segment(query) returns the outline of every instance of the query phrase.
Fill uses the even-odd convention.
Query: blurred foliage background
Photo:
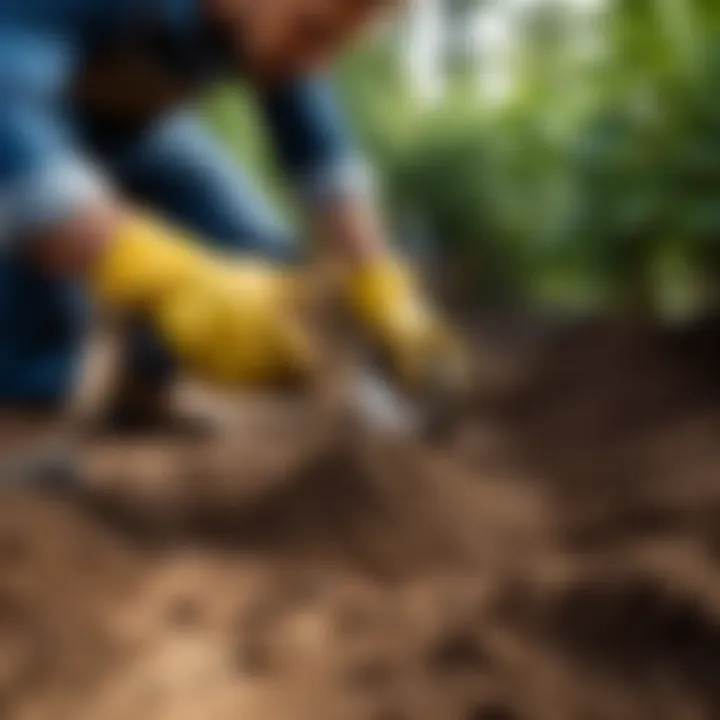
[[[432,265],[437,256],[467,298],[488,303],[541,306],[581,312],[618,311],[646,319],[679,318],[717,309],[720,296],[720,4],[715,0],[581,0],[529,1],[439,0],[434,16],[422,23],[411,17],[383,30],[342,59],[337,70],[339,88],[347,104],[349,115],[378,169],[383,199],[397,236]],[[223,87],[207,99],[208,119],[238,155],[251,165],[282,207],[288,207],[266,139],[243,89]],[[436,38],[432,54],[421,42],[429,27]]]

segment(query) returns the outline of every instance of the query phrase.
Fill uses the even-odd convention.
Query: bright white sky
[[[542,4],[546,0],[497,0],[488,3],[478,10],[471,32],[475,40],[479,61],[479,79],[490,98],[496,97],[500,101],[513,81],[509,75],[509,61],[517,42],[517,19],[522,12],[530,7]],[[439,73],[437,60],[442,41],[443,33],[440,8],[443,0],[414,0],[410,26],[411,41],[407,48],[407,58],[408,70],[419,95],[430,102],[442,93],[442,79]],[[580,13],[591,12],[601,7],[605,0],[560,0],[571,11]]]

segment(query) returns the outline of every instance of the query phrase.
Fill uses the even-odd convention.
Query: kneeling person
[[[238,385],[271,382],[305,374],[309,360],[307,341],[293,314],[294,287],[283,267],[292,245],[283,227],[255,193],[249,180],[185,106],[198,92],[220,78],[244,78],[255,90],[282,167],[297,187],[317,231],[344,259],[347,268],[346,297],[352,309],[409,377],[436,332],[438,321],[422,302],[406,269],[390,253],[368,194],[363,167],[322,71],[334,51],[370,21],[379,7],[376,0],[236,0],[120,0],[109,9],[105,0],[7,0],[0,9],[0,384],[0,419],[27,408],[53,412],[61,407],[71,387],[82,342],[87,300],[144,319],[128,344],[127,385],[119,394],[118,415],[133,423],[161,420],[172,372],[164,350],[185,370],[211,383]]]

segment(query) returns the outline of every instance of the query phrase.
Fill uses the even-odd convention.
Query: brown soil
[[[698,720],[720,718],[720,328],[706,326],[692,331],[643,335],[598,327],[562,333],[509,350],[484,365],[497,371],[494,384],[478,397],[474,413],[444,448],[419,447],[402,440],[356,432],[300,411],[276,414],[211,448],[175,447],[158,443],[109,444],[88,450],[90,488],[67,498],[4,491],[0,505],[0,717],[4,720],[505,720]]]

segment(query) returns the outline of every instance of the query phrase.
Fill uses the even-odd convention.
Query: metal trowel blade
[[[374,368],[365,367],[358,369],[353,384],[351,401],[354,412],[364,424],[377,431],[413,436],[420,433],[422,425],[421,411],[413,401],[403,395],[382,372]]]

